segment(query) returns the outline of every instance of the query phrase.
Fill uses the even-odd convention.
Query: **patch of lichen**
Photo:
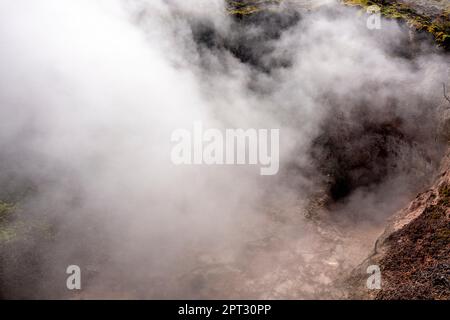
[[[7,226],[3,227],[0,227],[0,245],[12,241],[17,238],[18,233],[18,229],[14,226]]]
[[[16,228],[10,226],[12,225],[8,222],[10,222],[13,216],[13,214],[15,210],[15,205],[6,202],[0,201],[0,243],[8,242],[9,241],[15,238],[17,232]]]
[[[232,15],[243,16],[252,14],[257,13],[264,10],[271,9],[275,7],[280,4],[282,0],[233,0],[227,1],[228,7],[228,13]]]
[[[51,239],[55,234],[54,230],[45,218],[37,219],[25,218],[20,215],[19,205],[0,201],[0,246],[16,241],[26,241],[27,239],[34,238],[37,236],[41,239]]]
[[[405,4],[396,2],[388,2],[380,0],[342,0],[344,4],[351,6],[358,6],[364,8],[374,5],[377,5],[380,9],[381,14],[387,18],[392,19],[400,19],[406,22],[411,27],[419,31],[425,31],[433,35],[437,43],[446,49],[450,49],[450,22],[448,18],[450,13],[450,7],[444,10],[439,17],[433,19],[419,14]]]
[[[15,208],[15,206],[16,205],[0,201],[0,223],[8,219],[11,215]]]

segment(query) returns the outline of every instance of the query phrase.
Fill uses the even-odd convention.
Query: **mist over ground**
[[[41,227],[27,234],[28,241],[15,241],[4,247],[0,260],[0,296],[10,298],[333,298],[346,296],[338,281],[368,254],[386,219],[432,179],[443,151],[443,143],[435,134],[440,122],[436,114],[443,104],[442,83],[448,83],[448,56],[428,41],[413,41],[407,27],[384,19],[380,31],[366,28],[367,15],[330,1],[313,11],[308,10],[315,1],[290,3],[277,11],[240,19],[228,14],[224,0],[40,0],[2,0],[0,4],[0,192],[2,201],[18,203],[17,215],[24,221],[35,221]],[[274,176],[260,176],[258,166],[175,166],[170,160],[172,131],[182,128],[190,130],[196,120],[206,128],[280,129],[280,172]],[[83,290],[77,294],[66,290],[66,266],[75,264],[82,268]]]

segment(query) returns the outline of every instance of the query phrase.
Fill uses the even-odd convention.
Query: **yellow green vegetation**
[[[385,1],[377,0],[342,0],[344,4],[352,6],[358,6],[364,8],[374,5],[377,5],[380,9],[382,15],[391,19],[400,19],[405,21],[409,26],[414,28],[419,31],[425,31],[433,35],[438,44],[447,49],[450,49],[450,23],[449,19],[450,11],[450,6],[443,11],[439,17],[433,18],[421,15],[416,12],[406,4],[396,2],[386,3]]]
[[[15,209],[15,205],[8,203],[0,201],[0,223],[7,219]]]
[[[15,226],[11,226],[1,227],[0,225],[0,244],[9,242],[13,240],[17,237],[18,230]]]
[[[8,203],[0,201],[0,243],[5,242],[7,242],[13,239],[16,235],[16,228],[10,226],[8,222],[11,218],[15,209],[15,205]]]
[[[24,240],[33,235],[39,235],[40,238],[45,239],[49,239],[53,237],[54,233],[50,225],[46,221],[45,219],[30,219],[32,218],[25,219],[18,214],[19,210],[18,205],[13,204],[2,201],[0,201],[0,245],[15,241]]]
[[[233,15],[238,15],[242,16],[252,14],[266,9],[270,9],[275,7],[284,0],[234,0],[236,1],[229,0],[228,3],[228,12]]]

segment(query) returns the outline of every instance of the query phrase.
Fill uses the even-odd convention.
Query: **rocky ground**
[[[383,234],[377,241],[372,255],[359,267],[355,270],[349,281],[351,298],[368,299],[450,299],[450,151],[444,158],[439,178],[430,189],[418,195],[409,205],[394,216]],[[367,290],[364,281],[367,277],[366,268],[371,265],[380,265],[382,280],[381,290]]]

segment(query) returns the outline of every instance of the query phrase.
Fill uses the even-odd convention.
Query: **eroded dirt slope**
[[[355,271],[350,281],[350,286],[355,286],[357,290],[349,290],[352,298],[377,299],[450,299],[450,150],[443,161],[439,177],[432,187],[419,195],[404,209],[394,216],[383,234],[376,243],[373,254]],[[381,290],[368,290],[365,286],[366,272],[368,265],[380,265],[382,280]]]

